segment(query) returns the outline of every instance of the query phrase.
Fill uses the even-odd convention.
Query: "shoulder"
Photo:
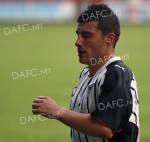
[[[129,79],[133,79],[133,75],[132,71],[123,61],[119,60],[117,61],[116,61],[110,64],[106,67],[107,71],[106,72],[106,76],[111,75],[117,75],[118,77],[125,76],[129,78]]]
[[[120,60],[118,61],[116,61],[108,65],[106,68],[107,72],[106,70],[104,84],[106,87],[107,88],[112,88],[112,89],[117,86],[118,87],[120,87],[126,85],[130,85],[132,80],[133,80],[133,75],[132,71],[125,63]]]

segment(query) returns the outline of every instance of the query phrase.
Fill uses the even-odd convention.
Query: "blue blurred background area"
[[[85,66],[78,63],[78,59],[77,50],[74,44],[77,37],[75,32],[77,24],[76,20],[80,13],[86,9],[88,5],[94,3],[106,3],[116,14],[118,16],[121,23],[121,35],[116,47],[116,55],[121,57],[124,62],[133,70],[137,81],[140,106],[140,132],[141,142],[150,142],[150,133],[150,111],[149,107],[150,91],[150,77],[149,72],[150,68],[149,61],[150,46],[149,42],[150,28],[150,0],[0,0],[0,142],[42,142],[70,142],[70,128],[62,124],[55,120],[49,120],[42,117],[33,115],[31,106],[34,99],[41,95],[45,96],[49,96],[55,100],[60,105],[64,107],[69,108],[70,97],[74,86],[75,86],[78,80],[80,72]]]
[[[109,5],[115,12],[117,14],[121,21],[125,22],[140,23],[146,22],[150,22],[150,1],[148,0],[0,0],[0,22],[25,22],[23,21],[34,22],[38,21],[42,22],[51,23],[71,22],[75,20],[76,20],[77,14],[86,9],[87,5],[93,3],[105,3]]]

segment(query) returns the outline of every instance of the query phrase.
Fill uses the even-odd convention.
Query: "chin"
[[[88,62],[84,60],[79,58],[79,62],[82,64],[88,65]]]

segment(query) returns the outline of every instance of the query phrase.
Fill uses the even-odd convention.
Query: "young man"
[[[115,46],[119,38],[120,34],[120,25],[117,16],[113,12],[108,6],[103,4],[93,5],[89,6],[88,10],[84,12],[79,16],[78,21],[78,26],[76,32],[78,37],[75,43],[77,47],[78,54],[80,63],[87,65],[87,68],[84,68],[80,75],[79,81],[77,85],[73,90],[72,95],[70,106],[70,109],[65,109],[58,105],[55,101],[48,97],[44,96],[40,96],[33,101],[32,108],[33,114],[40,114],[46,117],[53,116],[58,116],[55,118],[71,128],[71,136],[72,142],[134,142],[138,141],[139,127],[139,122],[138,101],[136,81],[132,72],[120,59],[121,58],[115,56]]]

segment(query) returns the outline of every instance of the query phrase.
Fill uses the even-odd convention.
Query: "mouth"
[[[85,51],[78,50],[78,55],[80,56],[86,53]]]

